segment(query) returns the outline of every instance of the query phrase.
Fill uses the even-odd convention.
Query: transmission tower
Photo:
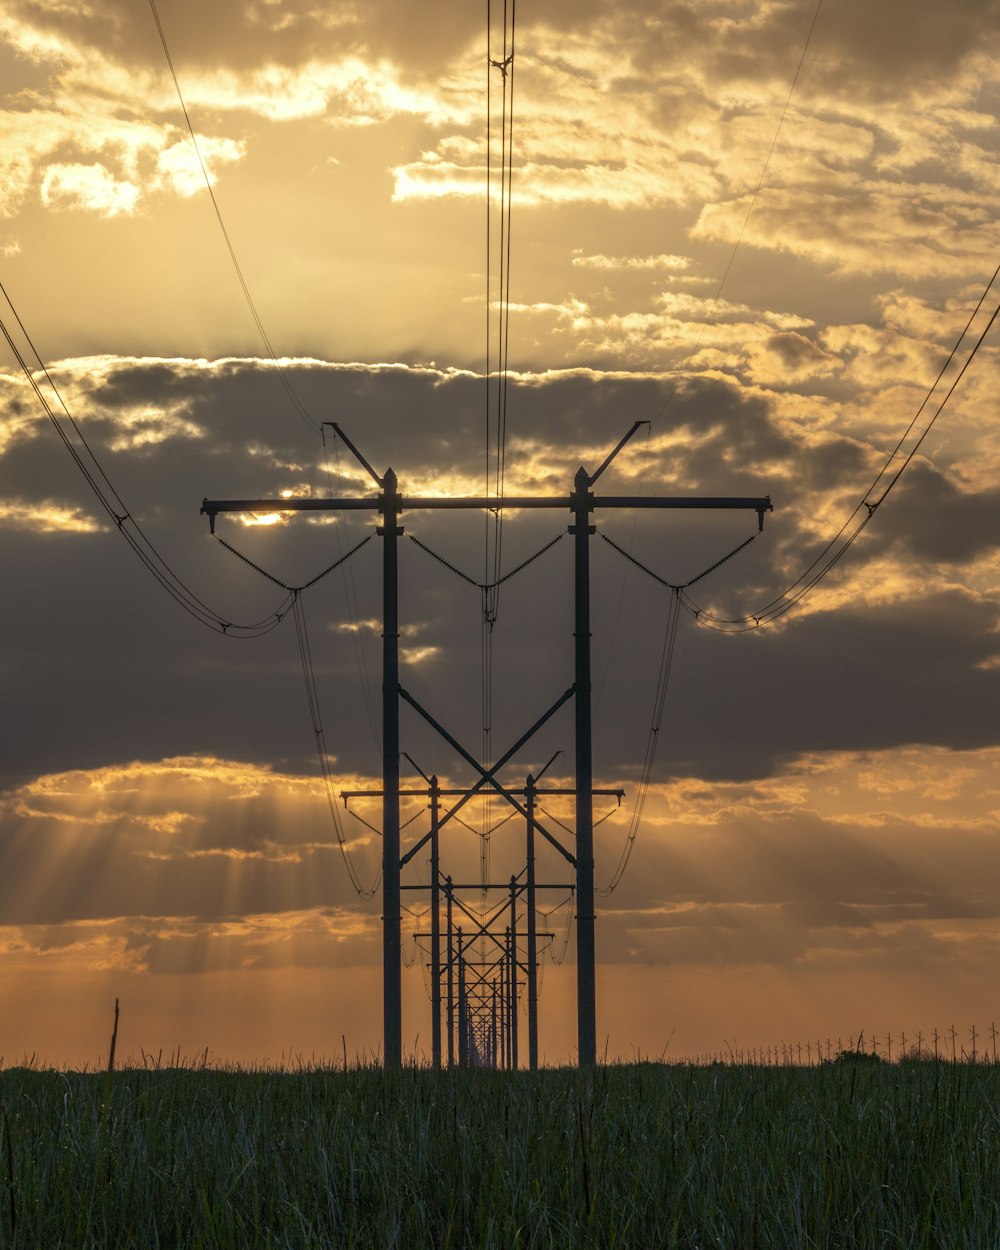
[[[399,492],[396,474],[391,467],[380,476],[335,422],[330,424],[375,484],[378,494],[352,498],[204,499],[201,512],[208,515],[213,533],[218,513],[261,511],[373,511],[381,515],[383,615],[382,679],[382,860],[384,1064],[396,1068],[402,1064],[401,943],[401,869],[423,844],[438,838],[440,831],[477,793],[494,792],[521,814],[527,825],[552,843],[575,872],[578,1062],[583,1067],[596,1063],[595,926],[590,589],[590,538],[596,531],[591,514],[603,509],[739,509],[757,512],[759,528],[772,505],[769,497],[597,496],[591,489],[644,422],[635,422],[593,474],[580,467],[568,494],[549,496],[462,497],[408,496]],[[399,681],[398,543],[402,513],[429,510],[496,511],[501,507],[508,510],[554,509],[568,511],[574,548],[574,662],[572,683],[490,767],[481,762]],[[513,939],[506,935],[506,956],[493,958],[489,971],[471,958],[464,927],[456,924],[447,969],[458,981],[454,1022],[460,1051],[471,1061],[498,1054],[501,1043],[514,1049],[513,1031],[503,1026],[516,1008],[519,973],[516,914],[518,887],[513,885],[510,897]],[[458,794],[448,811],[433,813],[431,831],[402,856],[400,842],[400,763],[399,702],[406,702],[477,776],[472,785]],[[504,767],[564,705],[573,700],[575,711],[575,852],[571,852],[528,810],[526,792],[513,790],[500,778]],[[432,878],[432,925],[439,926],[440,882],[438,874]],[[475,936],[484,941],[505,943],[489,931]],[[440,965],[431,980],[440,986]],[[455,886],[447,897],[455,908]],[[525,976],[533,963],[526,955]]]

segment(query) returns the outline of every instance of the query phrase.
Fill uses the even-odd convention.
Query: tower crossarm
[[[222,500],[204,498],[200,512],[211,517],[220,513],[267,511],[317,511],[380,510],[380,497],[372,495],[363,497],[330,498],[322,497],[267,497]],[[570,509],[574,503],[570,495],[544,496],[484,496],[468,497],[399,495],[398,502],[399,511],[467,509],[471,510]],[[759,515],[774,510],[770,497],[686,496],[593,496],[593,508],[720,509],[757,511]]]

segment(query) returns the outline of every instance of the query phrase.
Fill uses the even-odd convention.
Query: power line
[[[499,60],[493,56],[493,0],[487,0],[486,129],[486,328],[484,386],[485,410],[485,461],[486,495],[495,494],[499,501],[498,507],[484,518],[483,618],[481,628],[482,758],[488,767],[491,763],[493,691],[493,630],[499,611],[507,434],[511,241],[511,208],[516,20],[516,0],[502,0],[502,52]],[[500,141],[500,193],[499,236],[497,256],[498,278],[496,404],[495,441],[491,431],[491,401],[493,232],[492,215],[493,183],[492,153],[493,137],[492,70],[499,70],[502,79]],[[491,798],[484,794],[480,868],[483,885],[489,880],[490,845],[488,829]]]
[[[0,290],[58,406],[74,433],[75,443],[39,385],[35,374],[4,320],[0,317],[0,330],[44,412],[105,513],[131,549],[164,590],[187,612],[202,624],[229,637],[256,637],[269,632],[281,622],[292,604],[292,595],[288,592],[275,610],[259,621],[242,623],[235,622],[214,610],[192,591],[160,553],[122,499],[68,408],[5,288],[0,282]]]
[[[636,799],[623,849],[617,866],[607,887],[596,887],[597,894],[608,896],[617,888],[627,867],[641,823],[652,774],[661,729],[666,698],[675,652],[680,612],[680,591],[675,589],[671,596],[663,642],[656,688],[654,693],[652,721],[648,736]]]
[[[672,592],[668,613],[653,704],[653,711],[635,803],[631,814],[625,842],[617,867],[608,885],[597,889],[597,893],[607,896],[615,890],[623,877],[639,830],[650,784],[660,735],[667,692],[674,658],[682,594],[684,590],[705,578],[745,548],[757,537],[755,533],[727,554],[683,584],[672,583],[656,573],[602,533],[601,538],[627,561]]]
[[[354,565],[348,562],[342,572],[342,582],[349,610],[354,653],[367,714],[377,752],[381,759],[381,746],[375,717],[375,701],[361,632],[356,583],[354,577]],[[323,452],[328,481],[332,480],[326,438],[326,425],[322,429]],[[342,476],[340,467],[339,440],[334,439],[334,453],[338,477]],[[339,553],[343,554],[343,544],[340,525],[334,525],[334,531]],[[342,523],[346,531],[350,525],[346,513]]]
[[[563,538],[566,531],[561,531],[532,555],[491,583],[478,582],[420,540],[411,532],[407,531],[407,536],[417,547],[454,574],[463,581],[486,594],[514,577],[547,552]]]
[[[752,214],[756,206],[773,155],[801,74],[824,1],[818,0],[813,15],[792,81],[746,214],[709,308],[702,321],[697,340],[678,370],[684,371],[697,353],[717,306],[744,238]],[[624,573],[606,662],[598,690],[598,703],[602,697],[616,644],[628,572]],[[649,424],[640,471],[640,495],[644,487],[649,455],[649,438],[653,424],[661,418],[678,393],[679,383],[675,381],[672,389]],[[634,544],[638,517],[637,511],[634,515],[629,542],[629,551]]]
[[[217,540],[230,552],[265,578],[289,591],[291,595],[297,642],[315,745],[325,792],[339,846],[352,884],[359,896],[366,900],[374,897],[381,879],[381,868],[371,888],[363,886],[351,857],[350,846],[344,835],[326,743],[318,690],[305,616],[303,593],[331,573],[344,565],[375,536],[370,533],[331,565],[299,587],[288,586],[216,534]],[[377,833],[380,833],[366,821],[360,821]]]
[[[921,404],[864,496],[837,534],[788,589],[755,614],[729,620],[713,616],[693,603],[684,591],[747,546],[752,537],[702,573],[682,585],[670,583],[638,561],[630,553],[602,534],[606,542],[626,559],[672,592],[654,703],[654,716],[648,739],[635,806],[618,865],[607,887],[596,890],[605,897],[616,889],[624,874],[638,833],[652,775],[676,642],[680,608],[684,608],[702,624],[725,632],[739,632],[758,627],[785,614],[827,576],[855,542],[902,475],[947,404],[1000,313],[1000,303],[996,306],[937,408],[890,477],[891,468],[956,355],[1000,272],[998,266]],[[876,501],[871,499],[882,481],[889,478]]]
[[[362,899],[374,898],[381,880],[381,866],[371,887],[365,887],[362,883],[352,858],[349,844],[344,835],[326,742],[318,691],[306,624],[302,591],[295,591],[293,602],[293,609],[298,647],[318,760],[328,804],[340,850],[354,889]]]
[[[321,426],[308,411],[298,396],[280,363],[252,296],[222,214],[193,126],[169,49],[163,27],[154,0],[148,0],[164,54],[208,194],[234,270],[253,321],[271,364],[276,371],[287,396],[299,416],[315,431],[320,432]]]
[[[948,403],[1000,313],[1000,302],[996,306],[934,412],[926,422],[918,438],[892,471],[903,448],[956,356],[1000,273],[998,265],[934,380],[905,430],[887,457],[872,483],[834,536],[795,580],[781,593],[755,612],[734,618],[719,617],[698,606],[686,595],[682,596],[682,606],[703,625],[726,632],[744,632],[781,617],[804,598],[832,571],[865,529],[909,465]],[[878,498],[872,498],[884,483]]]
[[[561,909],[566,908],[566,919],[562,937],[560,955],[555,955],[555,938],[550,939],[544,950],[548,955],[554,966],[561,966],[565,960],[571,935],[574,913],[571,904],[575,897],[575,891],[571,891],[567,898],[547,912],[541,912],[547,921]]]
[[[494,493],[500,504],[487,522],[486,564],[493,567],[492,579],[488,573],[484,579],[498,585],[488,605],[488,623],[492,625],[497,617],[499,601],[498,578],[502,555],[503,513],[507,440],[507,418],[509,391],[509,354],[512,199],[516,22],[516,0],[504,0],[502,50],[500,60],[492,56],[492,2],[488,0],[487,7],[487,302],[486,386],[487,396],[486,422],[487,494]],[[489,396],[493,383],[490,370],[492,330],[491,286],[493,261],[492,196],[492,75],[494,69],[500,72],[502,83],[500,117],[500,176],[497,262],[498,276],[496,407],[495,444],[491,449]],[[491,527],[493,534],[492,545],[488,539]]]
[[[332,564],[301,585],[291,587],[264,569],[217,534],[215,536],[218,542],[228,551],[268,580],[291,593],[297,594],[312,587],[329,574],[342,566],[374,537],[374,533],[370,533]]]
[[[47,399],[5,321],[0,317],[0,329],[45,413],[104,510],[133,551],[171,597],[200,622],[229,637],[258,637],[276,627],[291,607],[315,741],[324,788],[338,842],[351,882],[361,898],[372,898],[377,891],[382,869],[370,889],[363,885],[354,866],[338,810],[305,619],[302,592],[347,561],[371,539],[371,533],[344,556],[300,587],[291,588],[220,538],[222,545],[268,580],[285,590],[286,596],[277,610],[262,621],[249,624],[234,623],[214,611],[192,592],[159,553],[130,512],[72,416],[23,323],[5,287],[0,282],[0,291],[58,404],[77,437],[80,447],[75,446]]]
[[[753,534],[728,553],[686,583],[681,584],[671,583],[661,576],[654,572],[636,558],[627,550],[616,543],[601,532],[599,536],[626,560],[663,586],[673,591],[678,592],[687,589],[713,572],[734,557],[756,539],[757,533]]]
[[[757,183],[737,238],[708,311],[703,318],[697,340],[680,367],[684,371],[698,351],[707,329],[710,324],[744,238],[752,214],[755,208],[793,96],[796,88],[822,7],[823,0],[818,0],[795,72]],[[675,382],[673,389],[663,402],[652,422],[658,421],[676,397],[679,385]]]
[[[702,573],[682,585],[670,583],[641,563],[627,551],[602,534],[606,542],[632,564],[672,591],[672,595],[654,702],[654,714],[646,749],[636,801],[619,863],[607,887],[599,888],[597,892],[606,896],[614,891],[624,875],[640,825],[651,779],[676,643],[679,613],[682,607],[702,624],[724,632],[742,632],[782,616],[819,584],[844,556],[866,527],[910,463],[954,392],[1000,313],[1000,303],[996,307],[941,401],[914,444],[889,478],[889,471],[959,349],[1000,272],[998,266],[924,399],[868,490],[835,537],[787,590],[755,614],[729,620],[714,616],[695,605],[685,591],[749,544],[749,539]],[[880,483],[888,477],[888,481],[877,500],[870,500]],[[838,548],[837,543],[846,533],[847,537]]]

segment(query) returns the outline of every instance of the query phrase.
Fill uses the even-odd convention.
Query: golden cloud
[[[0,501],[0,525],[15,529],[29,530],[38,533],[89,533],[106,532],[109,528],[78,507],[68,506],[49,500],[38,503],[27,503],[16,500]]]

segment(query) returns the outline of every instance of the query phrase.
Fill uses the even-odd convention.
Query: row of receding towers
[[[380,476],[337,425],[329,422],[377,486],[377,495],[353,498],[204,499],[202,509],[213,526],[218,513],[260,511],[371,511],[381,518],[383,615],[382,678],[382,788],[383,1056],[387,1068],[402,1064],[401,889],[430,889],[433,1061],[517,1064],[522,1058],[517,1036],[519,986],[527,987],[530,1066],[538,1063],[536,890],[572,886],[576,898],[577,1055],[581,1067],[596,1063],[595,924],[590,598],[590,540],[596,530],[590,519],[597,509],[742,509],[756,511],[760,527],[771,504],[769,497],[711,497],[595,496],[593,486],[643,422],[636,422],[593,474],[580,467],[570,492],[559,496],[481,497],[403,496],[391,467]],[[568,511],[574,553],[573,682],[492,765],[483,764],[399,680],[398,541],[403,513],[428,510],[495,510],[501,507],[509,511],[551,509]],[[520,875],[489,888],[506,892],[501,904],[481,918],[462,901],[463,892],[482,889],[483,883],[456,883],[442,870],[439,833],[476,795],[493,793],[520,813],[526,828],[526,864]],[[529,777],[523,787],[512,789],[502,780],[503,770],[553,716],[570,701],[574,705],[575,769],[575,848],[570,851],[538,817],[538,778]],[[404,701],[471,771],[475,780],[465,789],[443,791],[431,777],[426,790],[431,813],[429,830],[402,854],[400,837],[400,761],[399,712]],[[552,844],[573,871],[570,883],[537,882],[534,878],[534,843],[537,834]],[[432,865],[431,886],[402,886],[401,870],[429,843]],[[442,1047],[442,999],[447,1007],[447,1045]],[[483,956],[471,958],[477,945]]]

